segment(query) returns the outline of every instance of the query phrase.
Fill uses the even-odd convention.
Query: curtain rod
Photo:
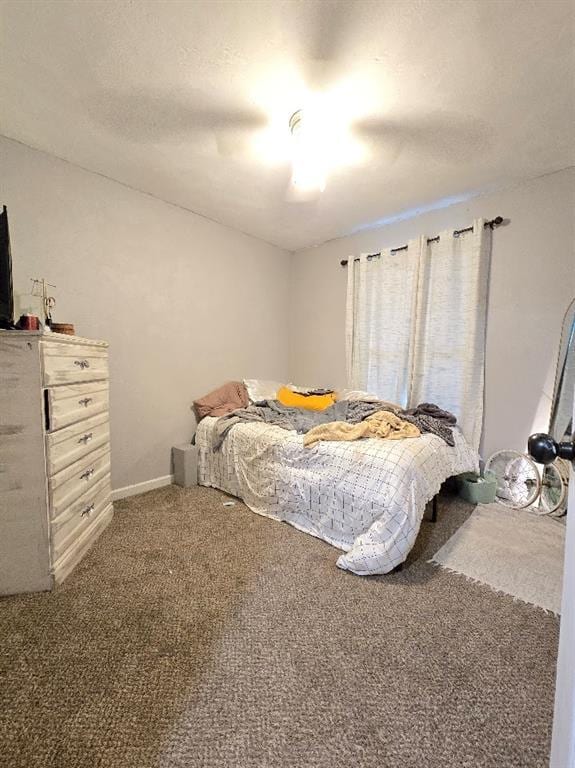
[[[500,215],[491,220],[484,223],[484,226],[493,229],[497,227],[503,223],[503,219]],[[468,232],[473,231],[473,226],[472,226],[458,230],[454,230],[453,234],[455,238],[462,234]],[[391,249],[390,252],[394,253],[408,249],[408,245],[403,245],[403,246]],[[381,252],[371,254],[367,254],[367,260],[380,257]],[[439,235],[427,239],[427,243],[437,242],[440,240],[440,236]],[[340,264],[343,268],[348,265],[348,259],[340,260]],[[361,260],[355,257],[354,262]]]

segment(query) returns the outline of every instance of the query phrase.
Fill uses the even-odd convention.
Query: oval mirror
[[[570,440],[573,429],[572,419],[575,385],[575,300],[573,300],[565,313],[562,329],[551,411],[549,430],[550,435],[558,442]]]

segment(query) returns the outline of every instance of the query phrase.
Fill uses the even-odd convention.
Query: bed
[[[478,469],[478,454],[468,444],[459,429],[453,428],[455,446],[451,447],[438,437],[429,433],[413,439],[391,440],[370,438],[349,442],[321,442],[304,449],[302,435],[270,424],[254,423],[237,424],[228,433],[220,448],[215,451],[217,418],[207,416],[200,421],[196,435],[198,450],[198,480],[201,485],[213,487],[240,498],[254,512],[290,524],[296,528],[323,540],[343,551],[337,560],[337,566],[360,575],[386,574],[404,562],[415,541],[427,503],[437,494],[442,483],[450,476]]]

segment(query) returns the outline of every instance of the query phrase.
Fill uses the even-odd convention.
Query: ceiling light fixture
[[[289,128],[292,139],[292,184],[298,189],[305,192],[325,190],[327,168],[327,158],[324,151],[325,145],[324,139],[326,126],[324,126],[320,114],[315,114],[310,111],[300,109],[292,114],[289,121]]]

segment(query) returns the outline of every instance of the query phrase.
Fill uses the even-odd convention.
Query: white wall
[[[284,379],[287,374],[287,330],[289,255],[284,251],[12,141],[0,137],[0,203],[8,206],[11,234],[15,293],[29,293],[31,277],[43,277],[57,286],[53,291],[57,301],[54,320],[74,323],[77,334],[110,341],[113,487],[118,488],[170,474],[170,446],[189,439],[193,433],[192,400],[227,380],[246,377]],[[19,307],[39,309],[34,300],[22,295]]]
[[[499,447],[525,450],[527,437],[532,431],[547,429],[550,397],[552,391],[556,352],[563,314],[575,293],[575,169],[569,169],[525,183],[512,189],[472,200],[338,240],[295,254],[292,260],[290,304],[290,351],[289,376],[295,383],[335,386],[346,385],[344,337],[346,270],[339,266],[339,260],[364,252],[375,252],[383,248],[403,245],[409,238],[422,234],[433,235],[442,230],[467,227],[474,217],[492,218],[500,214],[511,223],[494,231],[488,321],[486,373],[486,400],[483,455],[487,456]]]

